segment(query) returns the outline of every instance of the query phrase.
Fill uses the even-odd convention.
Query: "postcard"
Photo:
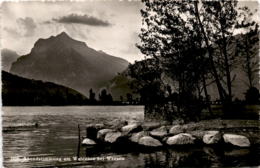
[[[103,168],[143,168],[154,167],[158,168],[189,167],[256,167],[260,166],[259,157],[260,138],[259,134],[260,90],[259,79],[259,1],[218,1],[196,0],[190,1],[168,0],[82,0],[8,1],[1,1],[1,31],[2,131],[2,166],[8,168],[41,168],[54,167]]]

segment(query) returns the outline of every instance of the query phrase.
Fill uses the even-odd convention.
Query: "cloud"
[[[82,24],[92,26],[110,26],[111,24],[107,21],[102,20],[93,16],[85,15],[87,14],[83,15],[75,14],[69,14],[71,15],[63,16],[57,19],[55,17],[53,20],[60,23],[64,23],[69,24],[69,23]]]
[[[140,40],[138,36],[140,34],[136,31],[132,32],[129,36],[129,38],[130,39],[126,40],[125,45],[126,43],[125,48],[121,49],[121,53],[122,52],[130,54],[139,54],[140,51],[139,50],[136,46],[136,44],[140,42]]]
[[[22,32],[20,32],[24,35],[22,36],[33,36],[35,32],[36,27],[37,27],[35,22],[34,21],[31,17],[27,17],[25,18],[19,18],[15,21],[18,23],[20,30],[22,30]]]
[[[3,30],[5,30],[10,36],[15,38],[20,37],[21,37],[20,33],[15,29],[8,27],[4,27]]]
[[[4,27],[4,29],[10,36],[18,38],[19,37],[30,37],[34,35],[35,34],[35,30],[37,26],[33,19],[29,17],[25,17],[27,18],[20,18],[16,19],[16,23],[18,24],[11,26],[13,27]]]
[[[51,21],[45,21],[41,22],[41,24],[51,24],[53,22]]]

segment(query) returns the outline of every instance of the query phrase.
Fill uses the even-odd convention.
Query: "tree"
[[[123,96],[120,96],[120,102],[122,103],[124,101]]]
[[[178,96],[176,99],[178,110],[187,113],[194,111],[200,111],[201,97],[202,89],[208,102],[210,95],[208,95],[207,86],[212,78],[217,87],[219,96],[223,105],[230,105],[232,102],[232,83],[236,76],[231,72],[238,64],[237,50],[235,50],[236,40],[233,33],[237,30],[236,23],[240,17],[237,8],[237,1],[233,0],[227,1],[223,0],[215,1],[198,0],[192,1],[156,0],[152,1],[148,0],[142,0],[145,7],[141,12],[143,24],[144,25],[139,36],[142,42],[137,46],[144,55],[146,55],[146,59],[153,60],[145,62],[143,66],[146,71],[137,71],[140,69],[135,69],[132,74],[138,74],[131,76],[137,79],[147,75],[149,76],[149,80],[145,81],[144,88],[139,84],[140,90],[146,93],[154,89],[155,100],[168,100],[167,95],[169,88],[165,78],[169,78],[174,83],[171,87],[176,93],[174,97]],[[158,99],[161,95],[162,99]],[[198,104],[197,109],[195,104]]]
[[[95,94],[92,89],[92,87],[89,91],[89,102],[92,104],[96,103]]]
[[[108,104],[112,104],[113,102],[113,98],[111,94],[109,93],[107,96],[107,100],[106,100]]]
[[[230,48],[233,43],[232,40],[238,15],[237,8],[236,10],[237,5],[237,1],[233,0],[227,1],[222,0],[218,1],[203,2],[204,13],[205,19],[207,23],[207,31],[210,32],[209,35],[211,41],[217,48],[214,50],[219,52],[214,56],[217,58],[219,71],[221,72],[225,72],[224,75],[226,77],[225,81],[227,90],[227,96],[225,101],[230,102],[232,101],[232,76],[231,71],[234,64],[235,59],[235,55]]]
[[[112,104],[113,103],[113,99],[111,94],[110,93],[108,94],[106,89],[102,89],[100,94],[99,95],[99,101],[103,104]]]
[[[228,1],[221,0],[219,1],[202,1],[201,9],[198,11],[198,1],[193,1],[196,8],[196,12],[197,20],[200,24],[201,30],[211,62],[211,66],[212,74],[218,87],[220,97],[223,107],[224,112],[232,111],[232,82],[236,79],[236,74],[232,73],[232,70],[241,64],[248,77],[249,86],[252,87],[253,74],[257,71],[256,67],[257,63],[257,59],[253,58],[254,53],[258,51],[258,44],[256,50],[257,33],[258,25],[251,18],[252,14],[248,8],[249,7],[243,7],[239,9],[243,11],[242,12],[238,10],[237,5],[238,2],[236,0],[232,0]],[[243,30],[245,38],[239,39],[236,38],[240,37],[235,35],[241,27]],[[251,40],[249,36],[252,36]]]
[[[157,68],[157,64],[155,59],[153,58],[149,58],[147,59],[142,61],[136,62],[132,65],[129,66],[128,75],[130,75],[133,80],[132,80],[130,84],[130,88],[133,89],[134,93],[139,93],[140,95],[139,103],[145,105],[144,112],[144,114],[145,118],[149,118],[152,119],[150,113],[151,115],[151,111],[148,109],[151,109],[156,110],[157,113],[156,115],[161,116],[166,116],[168,117],[163,117],[166,121],[170,121],[170,116],[171,118],[174,116],[164,115],[160,115],[163,114],[167,114],[167,111],[157,111],[156,108],[157,107],[153,108],[153,107],[157,105],[159,106],[164,104],[166,99],[165,94],[165,86],[161,80],[161,70]],[[159,119],[159,117],[155,118]]]
[[[233,0],[227,1],[221,0],[219,1],[202,1],[202,5],[199,11],[198,6],[199,1],[193,1],[195,8],[195,13],[196,19],[199,24],[206,48],[208,52],[209,57],[211,66],[212,74],[215,79],[216,84],[218,88],[219,95],[222,102],[232,102],[232,82],[236,76],[232,76],[231,72],[233,67],[236,63],[236,56],[234,50],[231,49],[233,44],[234,44],[232,40],[234,34],[235,26],[238,14],[236,9],[237,1]],[[225,76],[225,80],[221,79]]]
[[[259,90],[257,88],[253,87],[252,87],[248,89],[245,95],[246,99],[246,102],[249,104],[255,104],[259,103],[259,96],[260,98]]]
[[[160,79],[161,72],[157,67],[156,61],[153,59],[147,59],[139,62],[135,62],[135,64],[129,66],[129,68],[128,75],[132,77],[134,80],[130,82],[130,87],[135,90],[134,91],[135,93],[139,93],[141,97],[140,102],[144,104],[149,104],[162,101],[164,98],[164,89],[162,83]]]
[[[195,16],[195,19],[194,23],[196,23],[199,25],[201,37],[203,38],[203,44],[205,47],[206,48],[209,60],[210,68],[213,77],[214,77],[216,85],[218,89],[219,97],[222,102],[224,102],[225,91],[220,81],[220,77],[221,78],[217,71],[217,68],[214,61],[213,52],[210,41],[209,34],[211,32],[206,29],[205,28],[207,24],[207,23],[205,24],[203,16],[204,14],[205,16],[206,12],[198,9],[198,5],[199,1],[193,1],[194,9],[194,11],[190,14]],[[207,98],[207,94],[205,92],[205,94]],[[204,2],[203,4],[207,3],[208,2]],[[205,86],[205,82],[203,82],[204,84]],[[201,9],[203,9],[202,7]]]
[[[241,11],[239,15],[241,19],[237,21],[237,23],[236,27],[241,30],[242,30],[243,34],[242,38],[237,40],[237,48],[239,55],[241,59],[242,68],[247,75],[248,80],[247,85],[248,83],[249,88],[253,88],[258,81],[256,81],[259,70],[258,65],[259,61],[258,54],[259,43],[258,30],[259,26],[252,18],[253,14],[248,7],[239,8]]]
[[[127,96],[127,100],[131,105],[133,103],[133,99],[132,94],[128,93],[127,92],[126,98]]]
[[[203,51],[201,47],[201,36],[199,33],[199,26],[193,21],[189,20],[189,18],[182,16],[184,15],[188,16],[191,7],[194,9],[190,2],[170,1],[155,1],[143,0],[146,9],[140,11],[143,18],[144,28],[141,29],[141,34],[139,35],[141,42],[138,47],[142,53],[155,62],[154,66],[152,67],[160,73],[154,77],[153,86],[158,81],[157,87],[161,88],[161,92],[165,92],[167,89],[167,84],[163,78],[167,77],[177,83],[176,89],[178,93],[178,98],[177,103],[178,111],[188,112],[196,109],[189,107],[196,106],[195,104],[197,97],[195,92],[200,82],[201,75],[204,75],[205,70],[203,66]],[[164,99],[156,99],[160,101]],[[150,90],[147,92],[151,92],[151,88]],[[186,96],[190,98],[188,100]]]

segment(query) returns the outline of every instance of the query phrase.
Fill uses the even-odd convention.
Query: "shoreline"
[[[115,146],[130,145],[134,145],[138,147],[153,148],[168,146],[190,146],[194,145],[215,146],[225,146],[245,148],[251,147],[260,144],[259,129],[259,125],[260,121],[256,120],[222,120],[218,119],[210,120],[205,120],[198,122],[193,122],[185,124],[181,124],[179,123],[170,125],[158,122],[145,122],[134,120],[125,121],[125,120],[116,119],[107,123],[91,124],[86,126],[86,137],[81,141],[83,146],[96,146],[111,145]]]

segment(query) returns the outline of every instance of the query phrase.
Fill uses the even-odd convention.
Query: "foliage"
[[[156,102],[164,99],[164,89],[162,83],[160,79],[161,72],[156,68],[156,64],[154,59],[146,59],[148,60],[141,61],[129,66],[128,76],[129,74],[134,80],[130,82],[131,88],[133,88],[135,92],[140,93],[141,99],[140,97],[140,102],[143,103],[154,103]]]
[[[106,89],[102,89],[99,95],[99,100],[101,104],[112,104],[113,103],[113,99],[111,94],[106,92],[108,91]]]
[[[89,91],[89,103],[92,104],[96,104],[97,100],[96,101],[94,90],[93,92],[92,87]]]
[[[246,101],[248,104],[257,104],[259,103],[260,93],[259,95],[259,90],[257,88],[253,87],[252,87],[248,89],[245,95]]]

